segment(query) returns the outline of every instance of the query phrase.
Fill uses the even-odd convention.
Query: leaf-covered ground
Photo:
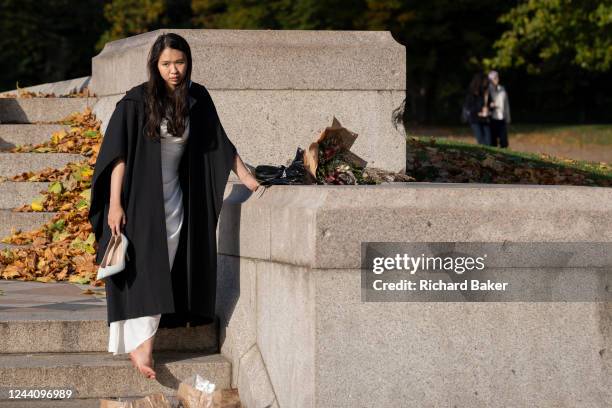
[[[574,125],[560,124],[510,124],[509,129],[509,146],[511,150],[535,153],[545,153],[556,157],[599,162],[612,163],[612,125],[607,124]],[[475,138],[469,126],[421,126],[411,125],[407,130],[409,135],[417,137],[434,137],[438,139],[447,139],[476,144]]]
[[[47,168],[41,171],[18,174],[9,179],[13,181],[50,181],[48,189],[44,191],[29,204],[13,210],[17,212],[30,211],[51,211],[56,212],[51,221],[37,230],[25,232],[13,230],[12,234],[2,240],[1,242],[25,246],[15,249],[5,249],[0,252],[0,277],[5,279],[34,280],[43,282],[68,281],[84,284],[91,283],[95,286],[103,286],[103,282],[95,280],[97,267],[94,263],[97,245],[87,217],[89,207],[91,179],[101,140],[100,124],[89,108],[82,113],[73,114],[58,123],[70,126],[69,132],[63,130],[52,134],[50,140],[43,144],[19,146],[4,151],[15,152],[55,152],[78,153],[84,156],[84,161],[70,164],[60,169]]]
[[[558,159],[545,154],[538,154],[518,152],[507,149],[471,144],[446,139],[407,137],[407,162],[406,173],[419,181],[443,182],[513,184],[545,184],[595,186],[608,187],[612,186],[612,165],[604,163],[594,163],[568,159]]]

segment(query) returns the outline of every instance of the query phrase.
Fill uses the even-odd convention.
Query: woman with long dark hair
[[[128,259],[124,270],[105,279],[108,312],[109,340],[108,351],[115,354],[129,353],[133,365],[148,378],[155,378],[152,354],[154,335],[159,327],[186,327],[212,323],[215,318],[216,274],[216,228],[229,173],[232,169],[248,189],[255,191],[260,185],[246,167],[223,128],[211,97],[204,86],[191,81],[192,63],[190,47],[184,38],[174,33],[159,35],[151,48],[148,57],[148,81],[130,89],[117,104],[108,124],[96,163],[92,182],[89,218],[99,244],[96,262],[100,263],[110,237],[124,233],[128,240]]]
[[[464,110],[467,121],[471,127],[478,144],[491,145],[490,115],[488,105],[490,101],[489,88],[489,82],[487,76],[483,72],[478,72],[473,77],[468,90],[464,103]]]

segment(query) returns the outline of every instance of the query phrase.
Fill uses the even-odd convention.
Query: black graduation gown
[[[126,269],[105,280],[108,316],[108,323],[148,315],[162,314],[159,327],[173,327],[211,323],[215,316],[217,259],[216,230],[228,176],[233,164],[236,149],[225,133],[208,90],[202,85],[192,82],[188,92],[196,100],[190,109],[190,133],[179,167],[180,186],[183,192],[184,219],[172,272],[169,265],[162,180],[160,143],[144,136],[144,83],[130,89],[117,104],[108,124],[95,166],[91,186],[91,203],[88,217],[98,243],[96,262],[100,263],[111,235],[107,221],[110,195],[110,177],[114,161],[121,156],[126,162],[120,200],[126,216],[126,224],[122,231],[129,241]]]

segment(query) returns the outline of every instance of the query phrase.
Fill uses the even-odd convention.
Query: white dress
[[[164,117],[160,125],[161,147],[161,162],[166,226],[168,249],[168,257],[171,270],[175,258],[184,217],[182,199],[182,191],[180,187],[178,170],[182,155],[185,149],[187,139],[189,135],[189,120],[187,119],[185,132],[181,138],[174,137],[167,132],[167,121]],[[158,328],[161,314],[155,315],[110,322],[108,351],[114,354],[128,353],[137,348],[140,344],[154,335]]]

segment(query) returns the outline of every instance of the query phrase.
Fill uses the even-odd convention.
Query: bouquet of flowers
[[[398,181],[416,181],[402,172],[394,172],[370,167],[366,169],[367,162],[358,156],[350,150],[358,135],[342,126],[337,119],[333,117],[332,125],[323,130],[316,141],[310,144],[306,151],[298,147],[293,162],[281,166],[261,165],[255,167],[247,165],[256,178],[262,185],[281,184],[337,184],[341,185],[376,184]]]
[[[371,184],[373,183],[364,177],[363,172],[367,162],[349,150],[358,136],[358,135],[343,127],[337,119],[333,117],[332,125],[324,129],[316,141],[309,146],[308,150],[304,152],[304,165],[311,178],[315,180],[317,184]]]

